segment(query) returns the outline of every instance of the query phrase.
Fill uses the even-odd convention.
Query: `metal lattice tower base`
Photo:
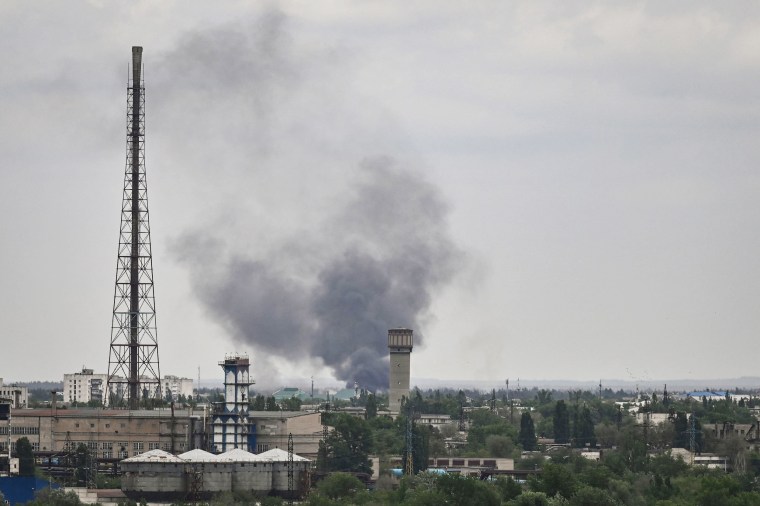
[[[288,485],[288,504],[293,504],[293,499],[295,494],[294,477],[294,449],[293,438],[292,433],[289,433],[288,440],[288,463],[287,467]]]
[[[142,79],[142,47],[133,47],[131,76],[128,80],[127,109],[127,151],[116,275],[108,375],[108,404],[115,407],[125,405],[131,409],[138,409],[141,399],[161,398],[161,390],[156,323],[151,247],[144,149],[145,133],[145,106],[144,83]]]

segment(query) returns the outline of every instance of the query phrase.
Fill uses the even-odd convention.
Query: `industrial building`
[[[225,401],[218,403],[214,403],[212,426],[212,449],[216,452],[224,452],[234,449],[253,451],[256,446],[254,430],[248,416],[248,409],[250,397],[250,385],[254,383],[249,376],[249,358],[245,355],[234,354],[226,356],[224,361],[218,363],[224,371],[224,389]]]
[[[207,498],[216,493],[241,491],[252,492],[262,495],[272,494],[285,496],[300,497],[309,489],[308,472],[310,461],[296,454],[277,449],[256,455],[240,449],[233,449],[216,456],[198,449],[176,456],[161,450],[156,450],[122,461],[122,491],[133,500],[172,500],[189,498],[193,500]]]
[[[411,329],[399,328],[388,330],[388,345],[390,357],[390,381],[388,394],[389,396],[389,409],[392,414],[399,414],[403,398],[408,398],[410,390],[410,357],[413,347],[413,332]]]
[[[43,455],[73,451],[80,444],[84,444],[97,459],[108,460],[138,455],[157,448],[172,452],[182,452],[202,446],[205,438],[204,429],[208,422],[203,413],[191,413],[179,411],[175,413],[168,409],[139,411],[96,409],[55,409],[14,409],[10,426],[12,451],[18,438],[26,437],[30,442],[34,451]],[[0,451],[5,451],[7,438],[3,436],[0,440]],[[0,435],[7,435],[7,427],[0,428]]]

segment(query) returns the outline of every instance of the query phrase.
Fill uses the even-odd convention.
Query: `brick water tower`
[[[410,386],[410,357],[413,347],[413,330],[404,328],[388,329],[388,345],[390,356],[389,410],[393,413],[400,413],[402,398],[409,398]]]

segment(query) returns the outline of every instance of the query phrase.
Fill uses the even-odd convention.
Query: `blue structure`
[[[212,443],[212,450],[217,453],[221,453],[234,449],[241,449],[254,453],[256,446],[256,435],[255,428],[249,420],[248,406],[250,385],[254,383],[249,376],[249,360],[246,355],[227,355],[224,361],[218,363],[224,371],[225,402],[215,403],[212,419],[213,438]]]
[[[48,488],[58,489],[61,486],[33,476],[13,476],[9,477],[0,477],[0,491],[5,499],[12,506],[25,503],[33,500],[36,493]]]

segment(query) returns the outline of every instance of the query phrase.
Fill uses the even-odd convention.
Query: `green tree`
[[[325,462],[320,462],[321,468],[330,471],[338,471],[370,473],[371,469],[368,456],[372,446],[371,432],[368,423],[364,420],[342,413],[333,413],[325,420],[332,428],[323,444],[322,458]]]
[[[577,424],[577,434],[575,444],[576,447],[584,447],[588,445],[592,446],[596,446],[596,439],[594,433],[594,425],[590,410],[588,406],[584,406],[579,414]]]
[[[290,397],[292,398],[285,399],[280,403],[283,410],[288,411],[300,411],[301,406],[302,402],[299,398],[295,397]]]
[[[688,421],[685,412],[677,412],[674,424],[674,431],[675,431],[673,443],[673,448],[684,448],[688,446],[689,437],[687,433],[688,429]]]
[[[485,446],[489,456],[502,458],[511,456],[514,449],[514,444],[511,438],[509,437],[496,434],[491,434],[486,437]]]
[[[19,476],[33,476],[35,472],[35,462],[32,447],[30,441],[25,436],[16,441],[16,455],[19,459]]]
[[[366,415],[368,419],[373,418],[377,416],[377,397],[373,394],[369,394],[367,398],[366,405],[365,410],[366,408]]]
[[[254,399],[250,404],[250,411],[266,411],[266,398],[262,395],[257,395]]]
[[[520,430],[518,439],[524,451],[532,451],[536,449],[536,439],[534,423],[530,413],[526,411],[521,415]]]
[[[568,503],[572,506],[618,506],[617,501],[605,490],[587,486],[580,487]]]
[[[507,501],[515,498],[519,496],[523,491],[521,485],[516,482],[515,480],[510,477],[505,478],[499,477],[495,482],[495,487],[499,490],[501,494],[502,500]]]
[[[274,396],[269,396],[271,397],[266,398],[266,402],[265,409],[267,411],[279,411],[280,407],[277,402]]]
[[[87,446],[81,442],[77,447],[74,455],[76,468],[75,473],[76,481],[78,486],[86,486],[90,476],[92,461]]]
[[[570,438],[570,432],[569,413],[566,404],[562,399],[556,402],[554,411],[553,424],[554,438],[556,443],[563,444],[568,443]]]
[[[337,472],[331,474],[322,480],[317,485],[317,491],[322,495],[331,499],[340,499],[354,496],[357,492],[365,488],[361,481],[351,474],[341,472]]]
[[[543,492],[549,497],[557,495],[567,498],[572,496],[577,486],[577,480],[575,476],[569,468],[563,464],[547,462],[543,466],[541,476],[531,480],[530,486],[534,491]]]
[[[436,480],[435,485],[437,489],[450,499],[446,504],[454,504],[460,506],[499,506],[501,503],[501,499],[496,489],[488,484],[475,478],[449,474],[440,475]]]
[[[523,493],[508,503],[511,506],[549,506],[549,500],[546,494],[542,492],[536,492],[528,491]]]
[[[26,503],[26,506],[78,506],[83,504],[76,493],[73,491],[66,492],[60,489],[53,490],[49,488],[46,488],[35,495],[35,500]]]

